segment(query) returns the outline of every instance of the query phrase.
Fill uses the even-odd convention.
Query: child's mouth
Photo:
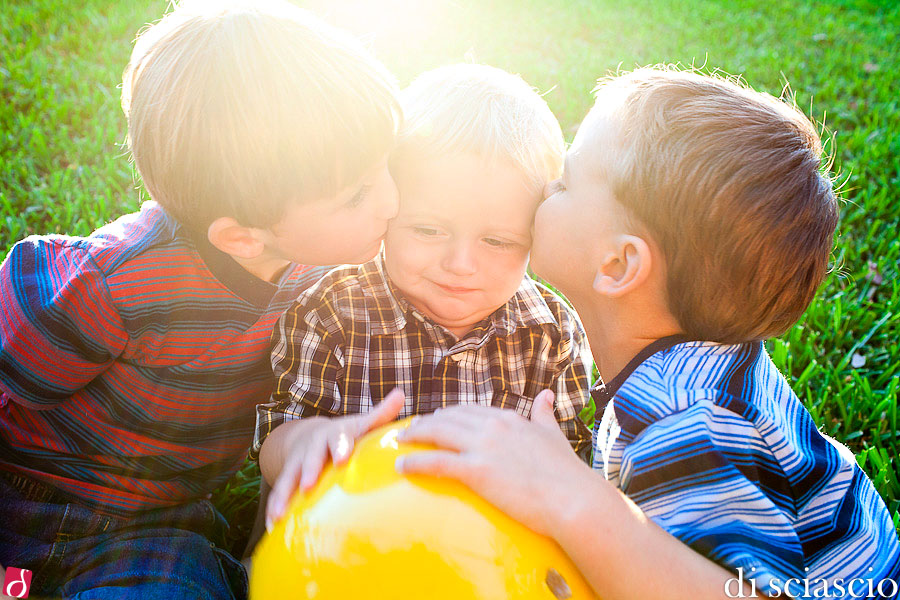
[[[449,286],[434,282],[436,286],[448,293],[453,294],[463,294],[473,292],[477,290],[475,288],[471,288],[455,286]]]

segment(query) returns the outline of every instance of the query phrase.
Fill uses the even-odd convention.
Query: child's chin
[[[447,311],[433,313],[432,318],[435,322],[449,329],[464,327],[470,327],[477,323],[482,319],[471,313],[467,313]]]

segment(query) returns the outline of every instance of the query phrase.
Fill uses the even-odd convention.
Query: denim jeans
[[[143,511],[126,518],[105,516],[72,500],[54,488],[22,476],[0,473],[0,565],[33,570],[30,596],[87,600],[242,600],[247,595],[247,575],[241,564],[215,544],[221,543],[228,524],[209,501],[203,500],[168,508]]]

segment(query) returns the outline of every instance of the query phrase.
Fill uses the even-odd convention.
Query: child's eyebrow
[[[492,236],[503,237],[515,240],[519,238],[524,239],[531,237],[530,229],[525,231],[516,229],[511,229],[504,225],[496,225],[496,226],[486,223],[483,234],[485,236]]]

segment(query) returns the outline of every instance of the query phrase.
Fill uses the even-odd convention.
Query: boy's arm
[[[555,351],[555,364],[544,384],[545,388],[555,392],[555,408],[554,413],[559,426],[566,435],[573,449],[589,465],[592,447],[591,432],[579,416],[590,400],[590,377],[593,365],[593,360],[585,331],[577,315],[563,300],[550,290],[542,286],[538,288],[548,306],[554,314],[558,323],[559,341],[551,342]]]
[[[271,362],[275,383],[269,402],[257,405],[256,427],[250,453],[251,459],[261,459],[261,469],[270,469],[269,483],[273,483],[281,467],[282,450],[276,453],[269,452],[269,458],[264,466],[261,457],[261,448],[271,434],[284,423],[301,419],[308,420],[318,416],[331,417],[341,413],[342,396],[340,378],[344,367],[341,334],[339,329],[331,330],[325,326],[317,311],[306,306],[302,295],[301,300],[290,307],[280,318],[273,332],[273,346]]]
[[[49,408],[69,397],[109,367],[125,348],[128,338],[122,319],[115,309],[104,276],[92,259],[83,249],[51,240],[32,237],[16,244],[0,267],[0,391],[15,402],[37,409]]]
[[[586,463],[590,464],[590,460],[592,441],[591,432],[581,419],[580,414],[589,401],[590,379],[592,360],[585,335],[578,322],[573,320],[572,342],[567,359],[561,362],[561,370],[555,374],[549,387],[555,394],[554,415],[573,449]]]
[[[319,442],[318,433],[324,430],[331,416],[339,412],[341,397],[339,378],[344,366],[339,338],[324,325],[316,310],[308,306],[311,297],[306,293],[280,317],[273,332],[273,346],[271,361],[275,385],[269,402],[257,406],[256,425],[249,458],[259,461],[262,478],[271,488],[268,497],[266,512],[267,525],[284,511],[287,501],[300,484],[304,465],[308,477],[312,475],[312,457],[305,452],[310,442]],[[314,454],[320,455],[318,469],[322,468],[329,450],[318,443]]]
[[[298,488],[308,492],[316,482],[329,456],[335,465],[341,464],[349,458],[356,440],[370,430],[395,419],[403,408],[406,399],[401,389],[395,388],[369,413],[328,418],[316,417],[287,423],[273,432],[263,445],[260,455],[260,464],[265,480],[273,482],[267,503],[266,520],[267,527],[285,511],[288,502]]]
[[[900,544],[887,508],[848,450],[821,437],[811,419],[803,421],[796,431],[782,433],[781,462],[755,425],[715,400],[695,399],[689,407],[654,422],[623,449],[618,486],[657,524],[689,546],[727,568],[742,572],[743,580],[752,581],[759,594],[801,596],[806,582],[823,593],[823,579],[831,586],[841,579],[846,583],[858,577],[878,581],[895,578],[900,564]],[[793,478],[784,472],[781,464],[794,465]]]
[[[258,456],[262,476],[272,487],[267,504],[267,523],[282,515],[290,498],[298,488],[309,489],[317,480],[329,456],[338,465],[349,457],[355,439],[370,429],[395,418],[404,405],[404,395],[398,390],[393,391],[368,414],[343,416],[341,378],[344,367],[343,332],[339,320],[327,302],[316,303],[314,308],[308,308],[305,303],[310,297],[303,297],[280,318],[273,334],[272,366],[276,381],[271,402],[257,406],[257,425],[250,457]]]
[[[511,412],[482,407],[465,406],[449,408],[433,416],[422,417],[400,434],[404,441],[431,443],[445,449],[404,456],[397,466],[400,471],[457,478],[508,514],[539,533],[550,536],[561,545],[600,597],[609,600],[636,598],[698,599],[736,597],[727,595],[725,585],[734,575],[681,543],[652,522],[630,499],[575,457],[552,416],[552,394],[545,392],[536,399],[531,423]],[[737,593],[739,583],[735,580],[728,591]],[[742,591],[749,597],[749,587]]]

